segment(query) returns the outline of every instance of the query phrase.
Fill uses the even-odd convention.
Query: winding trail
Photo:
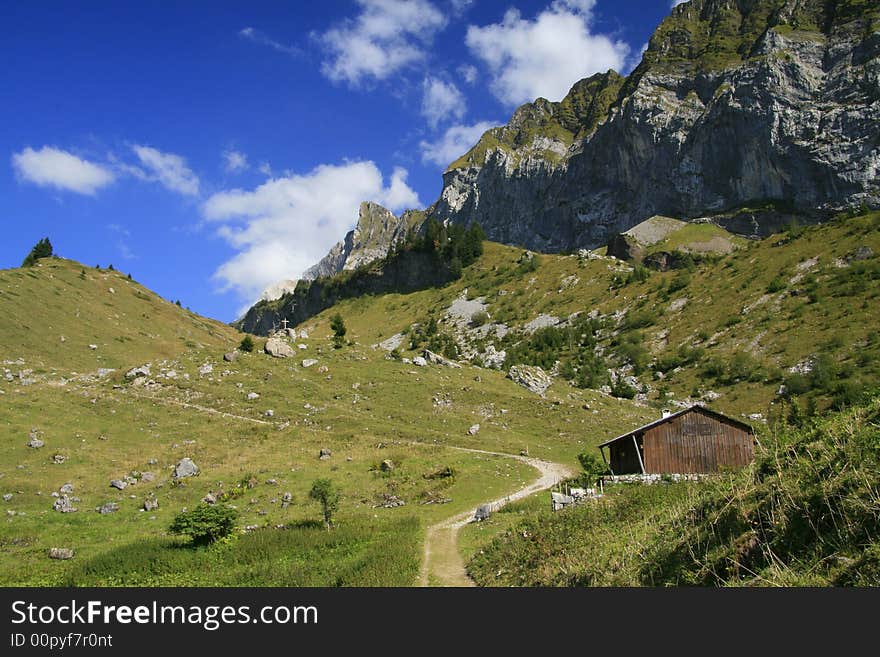
[[[423,559],[418,582],[419,586],[445,586],[468,587],[475,585],[467,574],[464,562],[458,549],[458,533],[461,528],[473,520],[476,507],[426,528],[426,532]],[[518,455],[445,445],[442,446],[447,448],[467,452],[515,459],[534,467],[540,472],[540,477],[528,485],[508,495],[488,503],[493,512],[511,502],[524,498],[536,492],[550,488],[559,481],[573,475],[574,471],[565,465]]]
[[[423,559],[418,582],[419,586],[471,587],[475,585],[467,574],[464,562],[458,548],[458,533],[461,528],[473,520],[477,507],[430,526],[426,530]],[[539,491],[549,489],[561,480],[572,476],[575,471],[565,465],[519,455],[450,445],[406,440],[411,445],[437,447],[465,452],[513,459],[526,463],[540,472],[540,476],[530,484],[511,493],[487,503],[493,512],[511,502],[519,500]],[[260,425],[273,425],[273,422],[237,415],[192,403],[145,394],[133,393],[135,397],[195,410]]]

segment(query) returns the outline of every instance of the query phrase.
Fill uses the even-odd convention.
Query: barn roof
[[[605,447],[617,441],[632,437],[633,435],[647,430],[693,411],[697,411],[713,417],[723,422],[733,425],[750,433],[754,433],[753,429],[750,425],[700,405],[695,405],[659,419],[614,438],[598,445],[599,448]]]

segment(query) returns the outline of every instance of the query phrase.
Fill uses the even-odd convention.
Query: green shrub
[[[231,535],[234,531],[237,518],[237,512],[229,506],[221,504],[215,505],[201,503],[193,509],[182,512],[175,517],[169,528],[170,534],[189,536],[194,544],[208,544]]]
[[[470,320],[472,327],[479,327],[484,325],[490,320],[488,313],[484,310],[480,310],[472,314]]]
[[[239,350],[243,352],[249,353],[253,352],[255,345],[253,340],[250,335],[246,335],[241,341],[239,345]]]
[[[309,497],[321,504],[323,520],[326,528],[330,529],[332,525],[332,516],[338,508],[340,499],[339,493],[334,487],[332,483],[329,479],[322,478],[314,481],[309,493]]]

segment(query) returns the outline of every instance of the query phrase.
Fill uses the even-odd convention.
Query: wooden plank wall
[[[722,467],[738,468],[748,464],[754,459],[754,447],[753,436],[743,429],[723,422],[709,415],[694,410],[648,430],[644,437],[645,468],[648,473],[677,473],[681,474],[717,472]]]

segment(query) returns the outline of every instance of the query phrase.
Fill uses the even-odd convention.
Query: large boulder
[[[188,457],[182,458],[174,468],[173,477],[175,479],[179,479],[199,475],[199,467]]]
[[[294,355],[294,352],[288,343],[278,338],[269,338],[264,347],[265,353],[277,358],[286,358]]]
[[[509,370],[507,377],[516,383],[537,394],[543,395],[552,383],[552,378],[543,369],[538,366],[514,365]]]
[[[238,357],[239,351],[231,351],[223,355],[223,361],[232,363],[236,361]]]

